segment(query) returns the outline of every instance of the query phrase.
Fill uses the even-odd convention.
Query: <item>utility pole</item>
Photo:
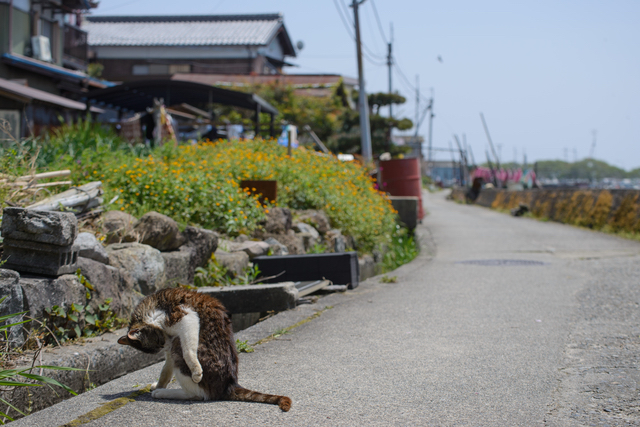
[[[361,140],[362,155],[364,164],[367,165],[372,161],[372,153],[369,114],[368,100],[366,93],[363,67],[362,52],[359,21],[358,8],[365,0],[352,0],[351,8],[353,6],[354,15],[356,42],[359,85],[359,102],[360,118]]]
[[[420,96],[419,79],[419,75],[416,75],[416,112],[415,110],[416,118],[415,124],[416,128],[416,132],[415,136],[417,140],[418,133],[418,129],[420,120]]]
[[[432,132],[433,118],[436,116],[433,112],[433,104],[434,100],[432,95],[432,97],[430,100],[430,104],[431,108],[430,110],[429,125],[428,146],[428,159],[430,163],[432,160]]]
[[[388,44],[388,55],[387,59],[388,71],[388,85],[389,89],[388,92],[391,96],[392,92],[392,69],[393,61],[392,54],[393,32],[393,24],[391,24],[390,33],[390,41]],[[389,105],[389,118],[392,119],[393,117],[392,102]]]

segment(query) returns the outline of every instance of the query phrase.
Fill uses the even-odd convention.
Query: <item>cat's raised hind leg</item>
[[[189,307],[181,306],[180,308],[184,315],[179,321],[167,329],[170,335],[179,337],[185,362],[191,371],[191,378],[193,382],[198,383],[202,380],[203,372],[197,357],[197,353],[199,341],[199,336],[200,322],[198,314]]]

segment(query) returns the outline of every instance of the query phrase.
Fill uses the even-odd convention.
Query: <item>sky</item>
[[[451,0],[445,1],[411,0],[365,0],[360,9],[361,34],[367,55],[364,68],[367,92],[388,92],[387,42],[393,25],[393,89],[407,98],[407,103],[394,107],[394,116],[416,118],[416,75],[419,79],[421,111],[433,95],[433,147],[448,148],[455,133],[462,140],[464,134],[478,164],[486,160],[485,153],[489,148],[480,116],[484,114],[492,139],[503,162],[522,161],[525,152],[528,161],[555,159],[573,161],[588,157],[595,139],[594,157],[628,170],[640,167],[640,0],[546,0],[530,1],[496,0]],[[286,68],[288,73],[329,73],[357,77],[356,44],[338,12],[339,7],[351,27],[354,13],[346,4],[349,0],[102,0],[93,15],[149,15],[282,13],[286,27],[294,43],[301,40],[305,47],[289,61],[299,66]],[[433,157],[438,160],[450,160],[450,153],[437,151]],[[428,118],[418,130],[427,139]],[[375,10],[381,20],[378,26]]]

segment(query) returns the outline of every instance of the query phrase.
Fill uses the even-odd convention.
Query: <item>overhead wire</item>
[[[335,6],[337,10],[341,20],[348,34],[353,41],[356,41],[356,37],[352,30],[354,26],[353,22],[348,18],[348,7],[340,0],[333,0]],[[380,56],[374,52],[364,43],[361,41],[362,53],[364,58],[373,65],[378,66],[385,66],[384,57]]]
[[[378,26],[379,31],[384,43],[389,45],[389,42],[386,36],[381,23],[375,2],[374,0],[370,0]]]

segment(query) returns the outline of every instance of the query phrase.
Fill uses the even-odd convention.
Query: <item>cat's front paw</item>
[[[203,375],[202,371],[198,372],[194,372],[191,377],[194,383],[199,383],[202,379]]]
[[[159,383],[158,382],[154,382],[150,387],[150,391],[153,391],[159,388],[163,388],[158,386]]]

